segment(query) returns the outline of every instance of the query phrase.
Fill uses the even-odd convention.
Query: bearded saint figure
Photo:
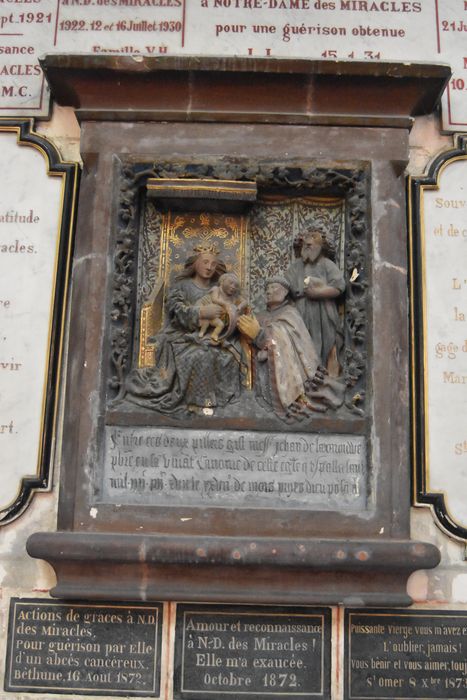
[[[299,259],[291,264],[285,274],[288,281],[299,312],[312,339],[319,356],[321,365],[325,367],[330,376],[338,377],[342,367],[342,354],[344,342],[342,323],[337,307],[336,300],[345,290],[345,281],[342,273],[335,263],[324,253],[325,239],[321,231],[314,227],[303,235]]]

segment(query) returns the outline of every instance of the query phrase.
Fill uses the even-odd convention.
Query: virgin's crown
[[[209,253],[215,255],[219,255],[219,250],[216,246],[215,244],[200,244],[196,246],[193,249],[195,253]]]

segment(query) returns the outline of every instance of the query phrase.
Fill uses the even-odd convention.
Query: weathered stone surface
[[[368,477],[365,440],[363,436],[341,435],[279,434],[256,432],[182,430],[153,428],[107,427],[105,441],[106,446],[102,485],[102,502],[126,505],[207,506],[247,508],[298,508],[310,510],[361,511],[365,509]]]

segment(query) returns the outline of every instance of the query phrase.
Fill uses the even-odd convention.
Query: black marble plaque
[[[324,700],[330,698],[331,634],[331,610],[323,608],[282,608],[235,606],[194,605],[177,605],[174,674],[174,700],[193,698],[227,698],[231,700],[262,697],[283,697],[288,699],[310,697]]]
[[[371,699],[376,700],[389,698],[393,700],[411,698],[447,700],[467,698],[467,611],[444,611],[435,610],[425,611],[385,609],[365,610],[346,610],[345,621],[345,700]]]
[[[41,599],[11,599],[4,689],[8,691],[137,696],[158,697],[160,688],[160,674],[162,611],[162,604],[141,605],[97,604],[69,604]]]

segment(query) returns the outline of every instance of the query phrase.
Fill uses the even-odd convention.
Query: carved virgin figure
[[[218,251],[212,246],[198,246],[185,262],[184,269],[168,292],[166,304],[166,323],[162,330],[152,339],[155,345],[155,366],[131,371],[126,383],[126,399],[145,407],[164,413],[172,413],[182,407],[196,413],[224,406],[240,395],[243,375],[245,368],[238,334],[235,330],[233,335],[213,342],[210,335],[199,335],[200,324],[220,318],[225,310],[214,302],[199,304],[200,300],[214,288],[220,276],[226,272],[225,264],[219,259]]]

